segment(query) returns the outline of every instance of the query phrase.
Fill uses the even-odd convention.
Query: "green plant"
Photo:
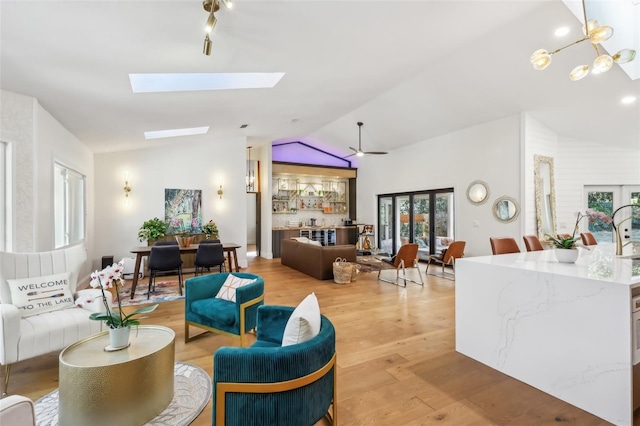
[[[138,237],[139,241],[151,240],[155,240],[159,238],[164,236],[166,231],[166,226],[165,222],[156,217],[144,222],[138,233]]]
[[[210,220],[209,222],[202,226],[202,230],[205,235],[212,236],[217,236],[219,232],[217,226],[213,220]]]
[[[138,315],[151,312],[157,308],[159,304],[142,307],[127,315],[123,314],[119,289],[124,285],[124,281],[121,276],[123,268],[123,260],[118,263],[107,267],[100,272],[96,271],[91,274],[91,280],[90,285],[94,288],[100,288],[102,295],[102,300],[107,312],[95,312],[90,315],[90,320],[104,321],[108,327],[113,329],[140,325],[139,319],[133,318]],[[118,310],[111,310],[108,305],[105,293],[105,289],[109,289],[115,287],[117,296]]]

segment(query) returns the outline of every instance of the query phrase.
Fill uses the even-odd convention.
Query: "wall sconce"
[[[222,199],[223,192],[222,185],[221,183],[217,192],[217,193],[219,197],[219,199]]]
[[[125,199],[124,203],[126,207],[129,203],[129,193],[131,192],[131,188],[128,182],[128,173],[125,173],[125,185],[123,189],[125,194]]]

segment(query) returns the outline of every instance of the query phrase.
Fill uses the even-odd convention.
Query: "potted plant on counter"
[[[578,211],[576,220],[572,234],[560,234],[555,236],[550,234],[545,234],[553,243],[553,244],[556,249],[555,254],[558,261],[564,263],[574,263],[577,259],[579,254],[576,245],[577,239],[576,234],[579,229],[579,222],[585,217],[589,217],[589,221],[592,222],[599,218],[604,223],[611,223],[611,218],[604,213],[588,209],[583,213]]]

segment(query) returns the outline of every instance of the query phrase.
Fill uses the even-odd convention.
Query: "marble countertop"
[[[637,259],[633,259],[628,256],[614,256],[615,248],[614,244],[600,244],[589,249],[579,247],[580,254],[578,260],[574,263],[559,263],[555,256],[555,249],[531,252],[491,256],[467,257],[458,260],[457,262],[473,262],[540,272],[548,272],[556,275],[586,278],[634,287],[640,285],[640,254]]]

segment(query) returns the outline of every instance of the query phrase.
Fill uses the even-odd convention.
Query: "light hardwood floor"
[[[580,425],[603,425],[609,423],[498,372],[456,352],[454,348],[454,282],[434,276],[428,276],[424,287],[411,283],[405,288],[377,281],[375,273],[362,273],[356,282],[345,285],[335,284],[331,281],[318,281],[306,275],[281,265],[279,260],[255,258],[244,271],[259,274],[265,279],[265,304],[296,306],[311,291],[317,294],[322,312],[332,321],[336,329],[338,362],[338,420],[341,425],[538,425],[562,423]],[[162,303],[143,323],[166,325],[176,331],[176,360],[192,363],[212,374],[212,354],[221,346],[239,344],[233,338],[211,334],[184,345],[184,310],[182,301]],[[22,394],[35,400],[58,387],[58,368],[57,353],[15,364],[12,370],[9,393]],[[192,425],[211,425],[211,404],[209,404]]]

